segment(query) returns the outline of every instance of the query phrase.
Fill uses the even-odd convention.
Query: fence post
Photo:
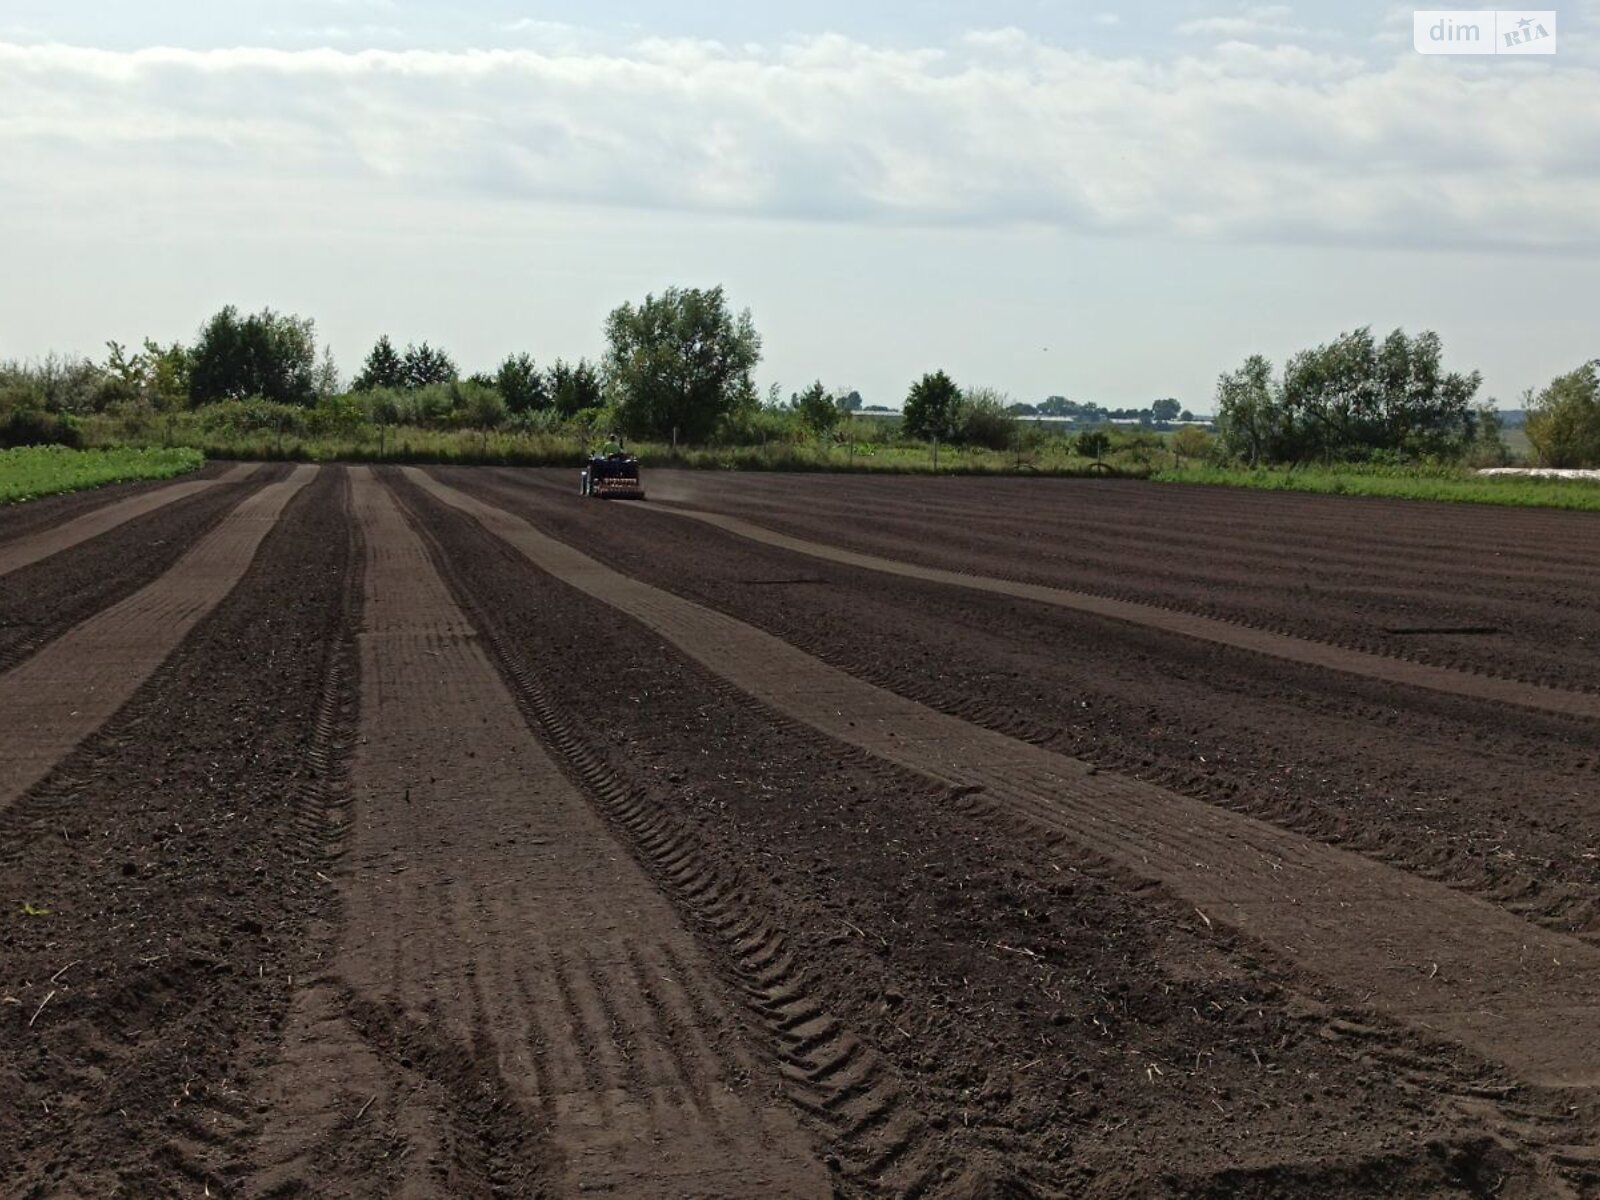
[[[939,439],[936,435],[932,440],[932,464],[934,472],[937,472],[938,468]]]

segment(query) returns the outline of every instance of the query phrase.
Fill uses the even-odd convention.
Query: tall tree
[[[685,441],[703,441],[715,430],[719,419],[759,403],[753,373],[761,357],[761,342],[748,309],[735,313],[729,308],[722,286],[706,290],[670,288],[660,296],[648,295],[641,305],[625,304],[613,311],[605,324],[608,347],[605,368],[607,386],[626,431],[636,436],[668,437],[675,428]]]
[[[1283,377],[1283,404],[1299,434],[1299,455],[1319,454],[1328,459],[1366,458],[1377,452],[1417,455],[1448,455],[1458,453],[1471,441],[1474,430],[1472,400],[1482,382],[1479,373],[1447,373],[1442,366],[1442,342],[1436,333],[1427,330],[1413,338],[1396,328],[1379,343],[1365,326],[1290,358]]]
[[[444,350],[431,348],[426,341],[418,345],[408,345],[402,357],[401,377],[403,387],[407,389],[418,389],[433,385],[454,382],[458,376],[456,364]]]
[[[843,414],[836,400],[818,380],[803,392],[792,398],[790,407],[795,411],[802,425],[815,436],[824,437],[837,426]]]
[[[320,399],[339,395],[342,391],[342,375],[329,347],[324,346],[321,356],[316,365],[313,382],[314,394]]]
[[[1527,421],[1527,435],[1542,465],[1555,468],[1579,468],[1600,466],[1600,360],[1596,360],[1552,381],[1531,403]]]
[[[494,379],[495,385],[511,413],[518,414],[548,407],[550,400],[544,377],[529,354],[523,353],[507,357],[498,368]]]
[[[573,366],[558,358],[546,373],[545,387],[557,412],[564,417],[571,417],[582,411],[600,407],[603,403],[603,393],[599,372],[586,358]]]
[[[191,356],[190,399],[193,405],[256,396],[279,403],[309,405],[315,400],[316,347],[313,321],[268,310],[242,318],[231,304],[214,315],[201,330]]]
[[[368,355],[361,371],[352,383],[352,391],[364,392],[379,389],[398,389],[404,387],[404,371],[401,356],[395,349],[388,335],[384,333],[378,340]]]
[[[960,390],[946,372],[941,370],[925,375],[912,386],[903,407],[903,430],[910,437],[950,441],[955,431],[962,395]]]
[[[1283,424],[1283,416],[1274,382],[1272,363],[1262,355],[1251,355],[1239,370],[1219,377],[1216,395],[1217,426],[1222,442],[1229,453],[1255,466],[1273,459],[1279,433]]]

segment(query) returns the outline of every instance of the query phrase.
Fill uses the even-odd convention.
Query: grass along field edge
[[[1588,480],[1556,479],[1521,476],[1480,476],[1468,469],[1355,467],[1294,469],[1261,469],[1194,466],[1158,471],[1150,477],[1157,482],[1191,484],[1337,495],[1365,496],[1521,507],[1538,507],[1600,512],[1600,483]]]
[[[57,446],[0,449],[0,504],[16,503],[58,493],[80,490],[118,482],[168,479],[200,469],[206,460],[200,451],[191,448],[111,449],[75,450]]]

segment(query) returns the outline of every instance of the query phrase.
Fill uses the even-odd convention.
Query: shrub
[[[43,412],[37,409],[16,409],[0,421],[0,448],[8,448],[55,445],[77,448],[83,444],[82,434],[76,421],[69,415]]]
[[[1016,420],[1007,410],[1008,399],[992,389],[981,388],[968,390],[962,397],[956,409],[953,439],[961,444],[999,451],[1013,447],[1016,435]]]

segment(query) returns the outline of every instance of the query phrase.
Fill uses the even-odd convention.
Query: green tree
[[[329,347],[325,346],[314,370],[313,387],[315,396],[320,400],[340,395],[343,391],[342,375]]]
[[[1495,401],[1491,399],[1478,405],[1473,415],[1473,433],[1469,444],[1466,449],[1465,461],[1472,467],[1502,467],[1510,464],[1511,452],[1503,437],[1503,422]]]
[[[398,389],[404,386],[404,375],[403,364],[400,354],[395,350],[389,337],[382,334],[365,360],[362,370],[352,382],[352,391],[364,392],[379,389]]]
[[[308,406],[315,402],[316,347],[313,321],[268,310],[242,318],[231,304],[214,315],[201,330],[192,353],[189,381],[190,402],[195,405],[258,396],[275,403]]]
[[[902,428],[907,436],[924,439],[950,441],[955,433],[961,396],[961,391],[946,372],[940,370],[925,375],[912,386],[903,407]]]
[[[1541,465],[1553,468],[1584,468],[1600,466],[1600,360],[1596,360],[1554,380],[1542,390],[1530,405],[1527,422],[1527,435]]]
[[[1156,401],[1151,405],[1150,412],[1154,421],[1160,423],[1169,423],[1178,419],[1182,409],[1181,403],[1173,398],[1164,398]]]
[[[1108,434],[1098,428],[1080,431],[1074,440],[1074,449],[1080,457],[1100,460],[1110,450],[1111,440]]]
[[[1442,366],[1442,340],[1430,330],[1411,338],[1398,328],[1379,342],[1366,326],[1291,357],[1284,371],[1282,398],[1296,458],[1319,455],[1327,460],[1360,459],[1383,453],[1424,456],[1455,456],[1470,443],[1475,429],[1472,400],[1482,382],[1479,373],[1447,373]]]
[[[836,403],[842,413],[851,414],[861,412],[864,402],[863,398],[858,390],[853,390],[838,397]]]
[[[797,415],[801,424],[814,436],[825,437],[837,426],[843,414],[836,400],[819,380],[803,392],[792,398],[790,405]]]
[[[495,376],[495,385],[502,396],[510,412],[518,414],[549,407],[551,400],[544,377],[529,354],[522,353],[509,356],[500,364]]]
[[[146,338],[143,355],[145,363],[147,395],[152,405],[160,411],[171,411],[184,407],[190,393],[190,376],[192,368],[192,352],[178,341],[164,347],[152,339]]]
[[[736,314],[729,309],[722,286],[707,290],[670,288],[660,296],[647,295],[641,305],[625,304],[614,310],[607,320],[606,384],[625,431],[634,436],[670,437],[674,428],[686,442],[706,440],[722,418],[755,407],[759,399],[752,375],[761,357],[761,342],[748,309]]]
[[[504,424],[508,414],[507,402],[496,387],[469,380],[454,384],[452,390],[453,407],[459,419],[471,427],[486,432]]]
[[[430,347],[426,341],[418,345],[408,345],[402,357],[401,374],[401,386],[408,389],[417,389],[454,382],[458,377],[457,365],[444,351]]]
[[[1230,455],[1255,466],[1272,459],[1284,418],[1273,376],[1272,364],[1263,355],[1251,355],[1237,371],[1219,377],[1216,395],[1217,428],[1223,446]]]
[[[585,359],[572,366],[558,358],[546,373],[545,388],[556,411],[565,418],[570,418],[582,411],[599,408],[603,403],[603,391],[598,373],[594,366]]]
[[[963,445],[983,447],[992,450],[1006,450],[1015,444],[1017,425],[1015,417],[1008,409],[1009,398],[992,387],[967,388],[959,401],[955,418],[954,440]]]

